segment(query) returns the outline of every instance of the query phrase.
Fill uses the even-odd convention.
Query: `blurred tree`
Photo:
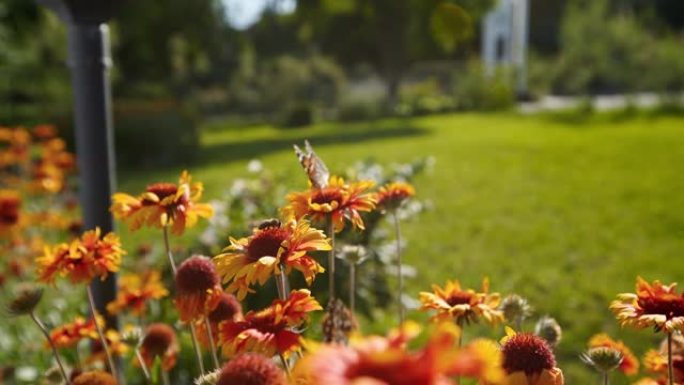
[[[387,102],[389,108],[393,108],[397,100],[400,82],[407,67],[412,61],[426,57],[438,57],[440,53],[453,54],[459,44],[474,34],[475,21],[493,4],[492,0],[311,0],[298,0],[296,13],[300,24],[300,37],[317,49],[331,55],[344,64],[368,63],[373,65],[384,79],[387,87]]]
[[[238,33],[228,26],[221,0],[165,0],[163,1],[140,1],[130,2],[116,18],[116,37],[115,54],[120,75],[117,85],[120,91],[126,93],[139,91],[139,86],[154,84],[169,87],[177,94],[186,94],[190,85],[201,86],[206,84],[226,81],[228,70],[236,67],[236,59],[239,42]]]

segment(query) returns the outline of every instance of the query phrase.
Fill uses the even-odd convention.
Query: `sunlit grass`
[[[306,182],[290,146],[308,138],[332,170],[341,170],[357,160],[371,157],[383,163],[404,162],[430,155],[437,159],[434,172],[417,180],[418,195],[432,202],[435,208],[403,226],[409,245],[404,258],[418,269],[418,276],[407,281],[408,291],[416,297],[419,291],[452,277],[478,287],[482,276],[490,276],[493,290],[505,293],[513,291],[529,298],[538,315],[549,314],[557,318],[566,331],[558,355],[572,383],[586,383],[596,380],[590,370],[582,367],[577,356],[592,333],[604,331],[632,343],[639,355],[657,337],[646,332],[620,331],[607,305],[617,292],[632,291],[636,275],[669,282],[682,278],[684,245],[684,117],[643,115],[631,117],[605,116],[572,119],[562,116],[520,116],[512,114],[464,114],[352,124],[325,124],[302,129],[284,130],[263,126],[246,128],[225,127],[215,122],[203,132],[203,150],[198,164],[188,165],[195,179],[205,182],[207,199],[218,198],[234,177],[245,176],[248,160],[259,157],[266,167],[289,177],[293,189],[304,187]],[[145,170],[121,172],[119,190],[136,192],[152,181],[177,178],[180,168],[152,172]],[[187,234],[185,243],[191,243],[196,231]],[[616,377],[614,383],[628,383],[626,379]]]

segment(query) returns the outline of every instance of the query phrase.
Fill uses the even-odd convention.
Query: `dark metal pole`
[[[104,234],[114,229],[114,222],[109,210],[110,198],[115,186],[115,167],[113,145],[113,123],[111,111],[111,91],[108,74],[111,63],[108,29],[105,23],[86,23],[72,22],[68,24],[69,64],[71,71],[74,98],[76,151],[80,181],[80,201],[83,214],[84,228],[91,229],[99,226]],[[110,275],[106,281],[94,280],[91,284],[97,310],[106,317],[108,328],[118,328],[118,318],[106,313],[106,305],[116,298],[116,275]]]

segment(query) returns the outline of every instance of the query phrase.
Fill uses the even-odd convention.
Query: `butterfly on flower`
[[[330,172],[324,163],[315,153],[308,140],[305,140],[305,147],[303,152],[297,145],[294,145],[295,154],[296,154],[310,181],[313,186],[318,189],[322,189],[328,186],[328,182],[330,178]]]

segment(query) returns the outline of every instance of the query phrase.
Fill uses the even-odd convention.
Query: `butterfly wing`
[[[329,171],[324,163],[315,153],[308,140],[305,143],[305,150],[303,151],[296,145],[294,145],[294,149],[300,163],[304,169],[310,181],[314,187],[319,189],[327,187],[330,175]]]

